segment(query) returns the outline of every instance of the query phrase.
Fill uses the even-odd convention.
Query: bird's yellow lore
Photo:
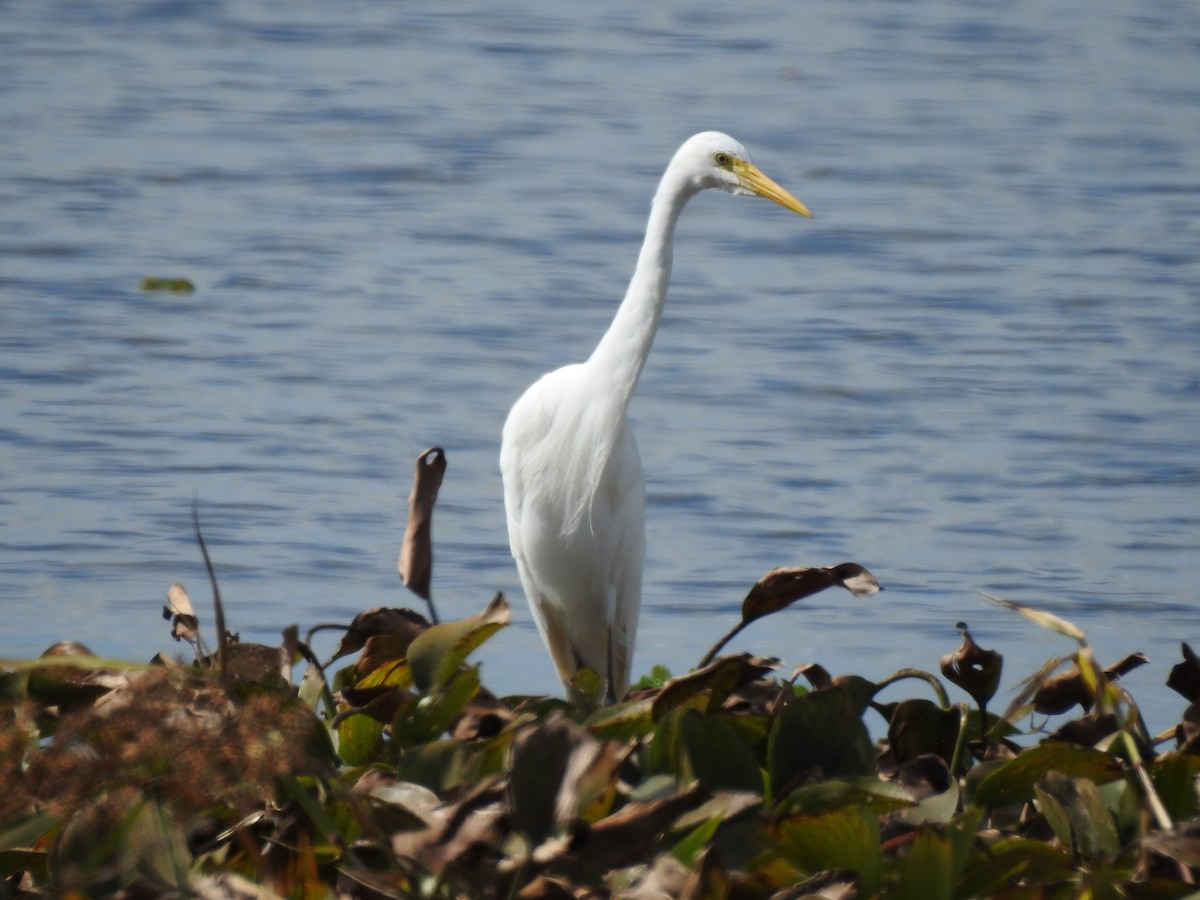
[[[584,666],[593,670],[603,683],[603,699],[612,702],[627,691],[640,606],[645,524],[645,501],[641,462],[626,413],[658,328],[671,272],[673,232],[686,201],[700,191],[715,188],[734,194],[763,196],[804,217],[812,217],[806,206],[753,165],[743,145],[723,133],[705,132],[688,139],[673,156],[653,198],[646,234],[630,284],[610,327],[588,360],[553,371],[534,383],[512,407],[504,427],[500,459],[511,548],[531,610],[559,674],[570,693],[575,676]]]

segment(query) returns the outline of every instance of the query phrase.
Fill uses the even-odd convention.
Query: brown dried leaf
[[[618,812],[590,826],[581,827],[567,845],[549,847],[552,857],[571,855],[585,859],[589,864],[604,872],[632,865],[645,859],[650,848],[657,846],[662,836],[680,816],[710,799],[709,793],[697,783],[673,796],[649,802],[632,802]]]
[[[870,596],[882,589],[874,576],[864,568],[854,563],[843,563],[830,568],[777,568],[768,572],[752,587],[742,604],[742,620],[747,623],[787,607],[798,600],[819,592],[833,585],[840,585],[856,596]]]
[[[516,715],[505,704],[484,688],[480,688],[478,692],[467,704],[451,729],[451,737],[456,740],[467,741],[489,739],[498,735],[516,719]]]
[[[508,837],[509,829],[503,789],[491,778],[480,783],[455,802],[423,814],[433,822],[428,828],[394,834],[391,839],[393,853],[413,860],[432,873],[440,874],[450,866],[468,868],[477,863],[482,856],[489,855]]]
[[[833,585],[842,586],[856,596],[869,596],[883,589],[871,573],[856,563],[847,562],[828,568],[776,568],[767,573],[752,587],[743,601],[741,621],[736,625],[712,647],[700,662],[701,667],[708,665],[728,642],[747,626],[758,619],[785,608],[798,600],[819,592]]]
[[[1173,667],[1166,682],[1167,686],[1174,690],[1191,703],[1200,700],[1200,659],[1185,641],[1182,646],[1183,661]]]
[[[596,800],[610,794],[615,785],[616,771],[627,754],[627,747],[614,743],[602,744],[583,728],[557,711],[550,714],[540,725],[523,730],[513,745],[509,782],[511,817],[514,828],[524,834],[534,845],[542,843],[557,830],[573,822]]]
[[[199,622],[189,597],[181,584],[177,583],[171,586],[167,593],[167,601],[162,610],[163,618],[172,621],[171,636],[175,641],[186,641],[191,644],[198,658],[206,654],[200,643]]]
[[[409,515],[398,563],[398,571],[405,585],[422,599],[429,600],[432,565],[431,525],[433,509],[447,464],[445,453],[441,448],[434,447],[425,451],[418,457],[415,468],[413,486],[409,499]]]
[[[707,692],[709,697],[706,708],[709,712],[718,709],[728,696],[746,684],[755,681],[778,667],[780,661],[744,653],[723,657],[686,675],[671,679],[662,688],[652,707],[653,720],[659,721],[667,712],[683,704],[696,695]]]
[[[1044,680],[1034,693],[1033,705],[1036,712],[1047,715],[1064,713],[1078,705],[1087,713],[1096,702],[1095,690],[1084,677],[1078,665],[1073,665],[1069,670]],[[1149,661],[1143,653],[1135,652],[1103,670],[1103,674],[1110,683]]]
[[[999,684],[1003,666],[1003,656],[994,650],[985,650],[977,645],[970,634],[965,623],[960,622],[957,626],[962,636],[962,642],[956,651],[941,658],[940,667],[942,674],[950,681],[967,692],[981,709],[985,708],[989,700],[994,696]]]
[[[402,639],[404,648],[420,633],[430,627],[429,621],[415,611],[405,608],[378,608],[360,613],[354,619],[344,635],[330,662],[362,648],[370,637],[377,635],[390,635]]]

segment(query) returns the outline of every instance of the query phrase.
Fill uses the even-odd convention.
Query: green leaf
[[[782,796],[799,776],[817,768],[827,777],[862,775],[874,772],[874,750],[866,729],[848,697],[836,689],[814,692],[792,698],[776,716],[768,741],[767,764],[772,797]]]
[[[442,686],[459,668],[473,651],[509,622],[509,608],[502,595],[498,594],[483,613],[462,620],[433,626],[418,635],[409,646],[408,661],[416,687],[423,693]]]
[[[1196,787],[1196,778],[1200,776],[1200,757],[1190,754],[1172,754],[1163,757],[1153,763],[1150,774],[1156,791],[1165,808],[1173,821],[1181,821],[1190,818],[1196,814],[1200,801]]]
[[[901,701],[894,706],[890,718],[888,730],[888,739],[891,751],[898,762],[903,763],[925,754],[936,754],[949,764],[953,761],[954,751],[963,724],[963,715],[957,708],[943,709],[925,698],[914,698]]]
[[[721,790],[742,791],[761,794],[763,787],[763,775],[755,756],[742,740],[737,730],[721,716],[703,714],[695,710],[683,710],[680,732],[681,747],[687,755],[693,775],[702,785],[713,791]]]
[[[951,900],[957,873],[954,869],[954,857],[950,843],[944,835],[929,828],[920,828],[905,854],[900,857],[897,865],[898,883],[888,892],[888,896],[897,900]]]
[[[655,725],[652,714],[653,702],[649,697],[636,700],[618,703],[598,709],[587,718],[584,724],[600,740],[631,740],[646,736],[655,731]]]
[[[659,720],[671,710],[683,705],[695,705],[694,700],[699,695],[704,694],[706,699],[702,707],[711,712],[716,712],[729,694],[748,682],[758,679],[778,666],[778,661],[753,657],[749,653],[723,657],[704,667],[669,681],[663,688],[653,703],[653,714],[655,721]]]
[[[974,802],[992,808],[1027,801],[1033,797],[1035,784],[1048,771],[1057,771],[1074,778],[1087,778],[1096,783],[1106,783],[1122,776],[1123,768],[1119,761],[1110,755],[1094,749],[1077,747],[1066,743],[1051,741],[1021,752],[1016,758],[995,769],[980,782],[975,793]]]
[[[1056,836],[1066,844],[1073,846],[1079,857],[1084,860],[1112,859],[1119,849],[1119,840],[1112,814],[1104,803],[1095,783],[1085,778],[1072,779],[1055,770],[1047,773],[1035,786],[1035,791],[1042,804],[1043,814],[1054,828]]]
[[[681,841],[672,849],[672,855],[682,863],[690,868],[694,867],[697,857],[708,847],[720,825],[724,821],[724,817],[718,815],[709,818],[696,827]]]
[[[879,828],[876,818],[862,809],[846,808],[823,814],[790,816],[776,822],[772,829],[779,853],[802,873],[808,875],[831,869],[850,869],[858,874],[861,886],[860,896],[869,897],[875,894],[881,880],[882,868]]]
[[[1078,866],[1071,855],[1049,843],[1025,838],[1004,838],[992,844],[986,853],[975,853],[966,865],[955,890],[958,897],[991,897],[1014,885],[1019,880],[1030,889],[1045,885],[1054,885],[1073,880]],[[1044,896],[1041,892],[1031,891],[1027,896]]]
[[[386,722],[396,715],[396,706],[407,702],[402,692],[404,686],[412,681],[408,666],[402,661],[391,661],[374,670],[356,684],[354,689],[391,688],[395,690],[384,692],[351,714],[346,715],[337,723],[338,745],[338,754],[345,764],[353,766],[363,764],[371,759],[382,737]],[[388,715],[381,715],[385,708]]]
[[[419,697],[401,707],[392,722],[392,735],[398,747],[408,747],[434,740],[444,734],[474,696],[478,693],[480,686],[479,670],[477,665],[458,669],[437,692]]]

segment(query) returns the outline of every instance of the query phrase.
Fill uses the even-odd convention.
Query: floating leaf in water
[[[194,284],[189,280],[184,278],[144,277],[140,283],[141,290],[151,292],[156,291],[160,292],[191,293],[195,290]]]
[[[441,448],[435,447],[423,452],[417,459],[412,490],[409,497],[409,513],[397,567],[404,584],[417,595],[428,602],[432,620],[436,624],[438,619],[431,600],[432,549],[431,526],[433,510],[447,465],[445,453]]]

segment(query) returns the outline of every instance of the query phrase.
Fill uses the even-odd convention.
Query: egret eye
[[[731,157],[726,152],[719,151],[714,154],[714,160],[718,166],[725,167],[729,165],[731,161]]]

